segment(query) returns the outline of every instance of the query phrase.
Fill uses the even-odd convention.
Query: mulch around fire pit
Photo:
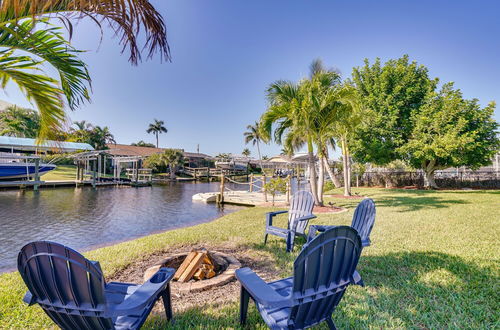
[[[328,195],[324,195],[324,197],[338,198],[341,199],[362,199],[366,197],[367,196],[355,195],[350,196],[346,196],[339,194],[332,194]]]
[[[114,281],[143,284],[143,275],[146,269],[159,262],[169,255],[189,251],[194,248],[205,248],[209,250],[219,251],[237,258],[243,267],[249,267],[266,281],[270,281],[279,279],[276,265],[266,252],[240,248],[216,247],[203,245],[205,246],[193,246],[174,249],[153,254],[136,261],[127,267],[114,274],[108,281]],[[172,292],[172,304],[174,313],[181,312],[190,308],[197,307],[206,304],[220,304],[238,301],[240,292],[240,284],[235,280],[220,286],[217,286],[201,292],[189,292],[176,290],[175,287],[183,284],[173,281],[171,282]],[[155,313],[163,313],[163,307],[162,303],[157,303],[153,311]]]
[[[341,213],[347,211],[347,209],[345,208],[329,205],[327,206],[314,206],[313,211],[313,213]],[[286,208],[290,207],[284,203],[275,203],[274,207]],[[260,206],[265,207],[269,207],[272,206],[272,202],[267,202],[269,203],[262,203],[258,205]]]

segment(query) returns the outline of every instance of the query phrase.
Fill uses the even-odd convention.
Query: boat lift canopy
[[[86,143],[85,143],[54,141],[50,140],[43,141],[37,144],[36,139],[28,138],[22,138],[6,136],[0,136],[0,152],[21,153],[35,153],[45,151],[69,153],[67,152],[86,151],[90,151],[95,149],[92,146]]]

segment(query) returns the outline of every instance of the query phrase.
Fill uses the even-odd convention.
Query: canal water
[[[209,221],[242,208],[243,207],[226,205],[222,209],[215,205],[192,201],[192,194],[219,190],[219,183],[172,183],[165,185],[156,185],[152,187],[132,188],[128,187],[72,188],[42,189],[38,192],[14,190],[0,191],[0,272],[7,271],[15,269],[17,254],[23,245],[33,240],[47,240],[59,242],[81,251],[87,250],[97,246],[106,245],[147,235],[152,233],[181,227],[190,226]]]

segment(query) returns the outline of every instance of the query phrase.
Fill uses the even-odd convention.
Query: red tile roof
[[[147,147],[135,146],[120,144],[107,144],[109,154],[117,156],[141,156],[146,157],[158,153],[164,152],[167,148],[159,148]],[[204,154],[200,153],[196,153],[186,152],[182,149],[178,149],[183,152],[185,157],[190,158],[211,158],[211,156]]]

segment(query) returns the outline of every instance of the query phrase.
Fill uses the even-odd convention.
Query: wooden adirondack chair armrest
[[[294,232],[296,231],[296,226],[297,226],[299,222],[303,221],[307,221],[316,218],[316,216],[312,214],[311,214],[309,215],[308,215],[295,219],[294,226],[295,227],[290,229]]]
[[[175,273],[175,269],[169,268],[160,268],[160,270],[151,277],[148,281],[143,284],[120,304],[112,307],[108,312],[108,316],[113,317],[121,315],[131,315],[137,313],[141,313],[151,301],[153,299],[157,298],[161,291],[165,290],[165,289]]]
[[[304,221],[316,218],[316,217],[318,217],[313,214],[309,214],[311,215],[304,216],[297,219],[296,218],[297,223],[299,221]]]
[[[270,212],[266,213],[266,226],[272,226],[272,218],[277,215],[286,213],[289,211],[277,211],[275,212]]]
[[[318,232],[322,233],[329,229],[336,227],[337,226],[325,225],[311,225],[309,228],[309,233],[307,238],[307,242],[309,242],[316,237]]]
[[[248,267],[247,267],[236,270],[235,274],[242,287],[246,289],[252,299],[261,304],[269,307],[278,308],[290,306],[290,299],[279,294]]]
[[[352,276],[351,281],[352,284],[358,285],[363,287],[365,286],[360,274],[356,271],[355,271]]]

